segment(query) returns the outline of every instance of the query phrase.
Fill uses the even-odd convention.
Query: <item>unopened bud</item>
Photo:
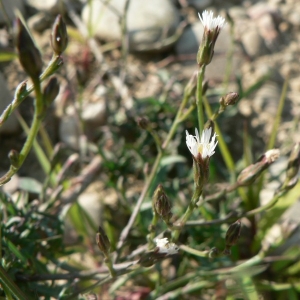
[[[237,220],[236,222],[230,225],[226,233],[225,242],[226,247],[230,247],[236,244],[240,236],[242,226],[240,220]]]
[[[237,179],[237,181],[241,186],[244,185],[244,186],[252,184],[261,174],[264,170],[265,170],[276,160],[277,160],[280,155],[280,153],[279,149],[271,149],[266,152],[266,153],[262,155],[256,163],[249,166],[243,170],[240,174]]]
[[[139,127],[145,130],[149,130],[151,125],[150,124],[149,120],[145,117],[140,117],[137,119],[137,123]]]
[[[107,257],[109,256],[110,248],[111,247],[110,242],[107,236],[102,227],[99,226],[98,233],[97,231],[96,238],[96,242],[101,252]]]
[[[162,185],[160,184],[159,184],[154,193],[153,200],[153,206],[156,213],[163,219],[167,221],[169,220],[172,215],[171,212],[171,203],[164,190]]]
[[[17,101],[24,98],[23,94],[27,91],[27,81],[24,81],[20,83],[17,87],[15,91],[15,93],[14,97],[16,100]]]
[[[52,77],[49,81],[45,88],[44,89],[44,100],[47,105],[49,105],[54,101],[57,96],[59,92],[60,87],[58,81],[56,77]]]
[[[54,52],[58,55],[59,55],[63,52],[64,52],[67,47],[68,43],[68,37],[66,25],[64,21],[63,20],[61,15],[58,15],[53,25],[51,35],[51,45]]]
[[[15,168],[18,168],[19,166],[19,155],[18,151],[14,150],[10,150],[9,154],[8,155],[8,156],[10,160],[11,165]]]
[[[33,80],[37,80],[42,71],[42,67],[43,65],[40,52],[36,47],[31,38],[27,30],[19,18],[17,18],[15,25],[15,41],[17,49],[20,62],[23,68],[26,72]]]
[[[226,94],[224,98],[224,105],[228,106],[229,105],[233,105],[237,103],[239,96],[239,94],[235,92],[231,92],[227,94]]]

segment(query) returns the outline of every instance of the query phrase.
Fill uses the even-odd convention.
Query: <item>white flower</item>
[[[199,12],[198,15],[205,29],[212,31],[213,31],[218,28],[218,30],[222,29],[222,28],[225,24],[225,20],[223,17],[219,16],[215,18],[213,16],[213,12],[211,11],[209,12],[205,10],[202,14],[202,18]]]
[[[210,142],[210,139],[212,130],[211,126],[209,129],[204,129],[202,133],[201,140],[197,129],[195,129],[195,136],[191,135],[186,130],[186,142],[187,146],[193,156],[194,156],[195,160],[198,156],[200,154],[203,160],[208,157],[210,157],[215,153],[215,149],[218,142],[217,140],[216,142],[216,134],[215,132]]]
[[[179,249],[177,245],[168,241],[168,238],[163,238],[161,239],[157,239],[155,240],[156,244],[156,246],[158,249],[158,253],[165,253],[166,255],[170,255],[177,254]]]

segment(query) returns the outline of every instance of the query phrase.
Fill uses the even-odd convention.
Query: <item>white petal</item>
[[[201,21],[204,27],[208,29],[209,30],[214,30],[218,27],[220,30],[225,24],[225,20],[223,17],[219,16],[215,18],[213,16],[213,12],[211,11],[209,12],[205,10],[202,14],[202,18],[199,12],[198,14],[199,18]]]

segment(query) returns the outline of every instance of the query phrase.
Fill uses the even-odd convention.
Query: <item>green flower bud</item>
[[[48,105],[49,105],[54,101],[57,96],[59,92],[60,87],[58,81],[56,77],[52,77],[47,84],[44,89],[44,100],[47,106]]]
[[[109,256],[110,248],[111,247],[110,242],[107,236],[102,227],[99,226],[98,233],[97,231],[96,238],[96,242],[101,252],[107,257]]]
[[[42,72],[42,67],[43,65],[40,52],[36,47],[29,34],[27,30],[19,18],[17,18],[15,25],[15,41],[17,49],[20,62],[23,68],[26,72],[33,80],[37,80]]]
[[[240,236],[242,226],[240,220],[237,220],[236,222],[230,225],[226,233],[226,234],[225,240],[226,248],[230,247],[236,244]]]
[[[20,83],[17,87],[15,91],[15,96],[14,94],[15,101],[18,101],[23,100],[23,95],[27,90],[27,81],[24,81]]]
[[[232,105],[236,104],[238,100],[239,96],[239,94],[235,92],[231,92],[227,94],[226,94],[224,98],[224,102],[225,106]]]
[[[8,156],[10,160],[11,165],[15,168],[18,168],[19,166],[19,155],[18,151],[14,150],[10,150],[9,154],[8,155]]]
[[[63,52],[64,52],[67,47],[68,43],[68,37],[66,25],[63,20],[61,15],[58,15],[53,25],[51,35],[51,45],[54,52],[58,55],[59,55]]]
[[[159,184],[155,191],[153,198],[153,204],[155,212],[163,219],[167,222],[170,218],[172,214],[171,213],[171,203],[164,190],[162,185],[160,184]]]

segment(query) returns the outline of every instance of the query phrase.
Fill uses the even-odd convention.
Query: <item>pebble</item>
[[[131,0],[128,10],[127,17],[127,29],[129,37],[129,51],[141,51],[162,50],[166,48],[162,45],[160,49],[156,49],[153,44],[161,42],[165,39],[173,35],[180,22],[179,13],[176,8],[170,0],[155,0],[149,1]],[[91,30],[93,35],[104,41],[121,41],[121,37],[120,16],[122,16],[126,0],[111,0],[106,7],[101,1],[93,0],[83,8],[82,14],[82,18],[85,23]]]
[[[260,34],[258,33],[258,29],[254,24],[253,26],[249,26],[248,30],[244,32],[245,33],[241,35],[241,41],[246,52],[248,56],[252,57],[250,58],[255,58],[259,56],[263,55],[267,53],[267,49],[264,43],[264,41]]]
[[[213,1],[211,0],[188,0],[188,4],[193,7],[199,12],[201,12],[201,11],[206,9],[207,7],[211,6]]]

